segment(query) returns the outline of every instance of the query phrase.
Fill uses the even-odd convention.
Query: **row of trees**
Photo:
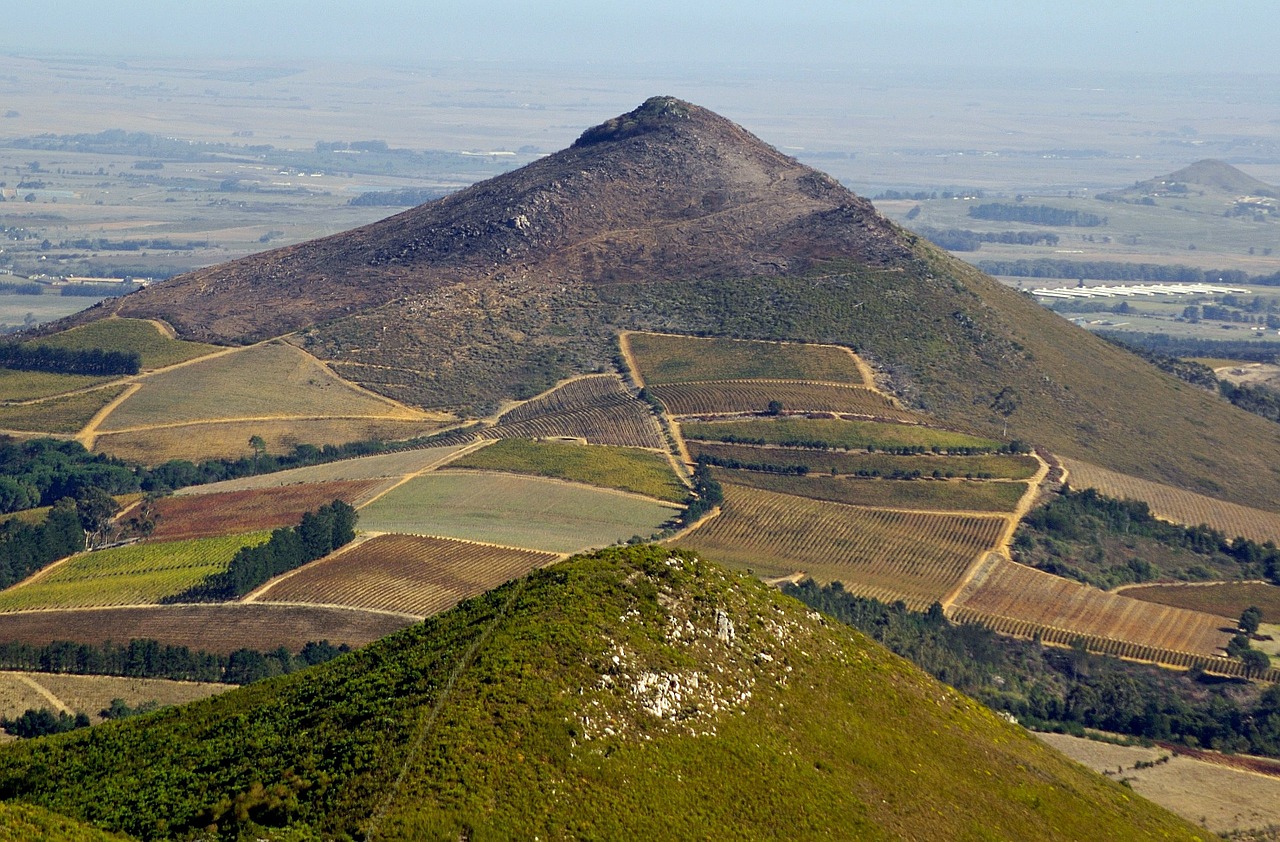
[[[268,541],[260,545],[243,547],[235,555],[226,571],[209,575],[206,579],[183,592],[164,600],[171,603],[231,600],[248,593],[271,578],[322,557],[354,540],[357,516],[354,508],[339,499],[312,512],[305,513],[296,528],[285,527],[275,530]]]
[[[921,227],[915,231],[936,245],[948,250],[970,252],[979,250],[984,242],[1020,245],[1036,245],[1043,242],[1048,245],[1057,245],[1060,239],[1058,234],[1050,232],[1012,231],[998,232],[978,232],[965,229],[939,229],[928,227]]]
[[[0,668],[49,673],[114,676],[244,684],[279,674],[285,674],[328,661],[350,650],[346,644],[335,646],[326,640],[308,642],[295,654],[282,647],[266,652],[243,648],[226,655],[161,643],[153,639],[134,639],[125,644],[110,642],[95,644],[58,641],[43,645],[14,642],[0,642]]]
[[[1041,205],[1034,205],[999,203],[988,203],[969,207],[968,216],[977,219],[999,221],[1007,221],[1054,226],[1096,227],[1105,225],[1107,220],[1093,213],[1075,210],[1067,210]]]
[[[18,343],[0,343],[0,367],[18,370],[101,376],[132,375],[138,373],[142,364],[138,352],[110,351],[98,348],[84,349],[59,348],[45,345],[29,345]]]

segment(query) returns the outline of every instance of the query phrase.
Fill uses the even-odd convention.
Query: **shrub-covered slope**
[[[1054,753],[1023,732],[877,646],[749,578],[662,548],[636,547],[582,557],[548,568],[325,666],[176,709],[0,750],[0,793],[146,838],[165,838],[216,825],[222,837],[428,839],[703,838],[1194,839],[1203,833]]]

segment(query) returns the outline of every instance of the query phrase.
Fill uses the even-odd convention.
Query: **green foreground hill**
[[[222,838],[332,839],[695,838],[1197,839],[1204,833],[1044,747],[1029,735],[850,630],[751,579],[660,547],[614,549],[555,565],[327,665],[175,709],[0,749],[0,794],[150,840],[209,830]]]

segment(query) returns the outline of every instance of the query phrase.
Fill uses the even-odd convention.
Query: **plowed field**
[[[315,510],[337,499],[353,505],[363,495],[380,484],[381,480],[369,479],[305,484],[211,494],[165,497],[154,503],[158,516],[152,540],[172,540],[229,534],[297,525],[304,513]]]
[[[891,602],[901,599],[918,611],[944,598],[978,557],[996,544],[1006,524],[1004,517],[893,512],[800,498],[726,483],[722,513],[673,543],[706,554],[707,558],[738,566],[781,574],[801,570],[821,582],[841,581],[850,592]]]
[[[491,589],[557,559],[557,555],[440,538],[386,534],[372,539],[349,550],[316,562],[277,582],[256,597],[259,602],[298,602],[337,605],[426,616],[447,609],[462,600]]]
[[[630,394],[617,376],[605,374],[578,378],[514,408],[501,416],[497,426],[484,431],[483,435],[493,438],[546,438],[561,437],[582,438],[591,443],[644,448],[660,448],[664,446],[661,430],[648,405]]]
[[[0,614],[0,639],[43,645],[56,640],[100,644],[106,641],[124,642],[141,638],[224,654],[243,648],[269,650],[283,645],[296,653],[308,641],[327,640],[334,645],[360,646],[412,624],[412,620],[393,615],[338,608],[229,603],[220,605],[190,605],[47,611]]]

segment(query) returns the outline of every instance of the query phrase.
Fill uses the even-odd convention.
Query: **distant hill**
[[[334,662],[185,707],[0,750],[0,794],[146,839],[184,838],[203,830],[218,838],[519,839],[819,838],[1200,839],[1203,832],[1054,752],[1024,732],[851,630],[831,623],[761,583],[662,548],[639,546],[576,559],[543,570]]]
[[[187,338],[236,344],[284,334],[351,380],[410,404],[483,416],[508,399],[533,396],[565,376],[610,366],[619,329],[631,329],[843,344],[874,362],[901,400],[953,427],[1027,441],[1095,464],[1248,505],[1280,509],[1280,427],[1229,405],[1092,336],[892,223],[834,180],[778,152],[729,120],[674,97],[653,97],[638,108],[586,131],[573,146],[511,172],[360,229],[194,272],[89,310],[77,320],[123,315],[165,319]]]
[[[1222,161],[1206,158],[1162,177],[1139,183],[1132,189],[1150,192],[1176,192],[1180,187],[1206,189],[1227,193],[1236,196],[1248,195],[1280,198],[1280,189],[1248,175],[1235,167]]]

